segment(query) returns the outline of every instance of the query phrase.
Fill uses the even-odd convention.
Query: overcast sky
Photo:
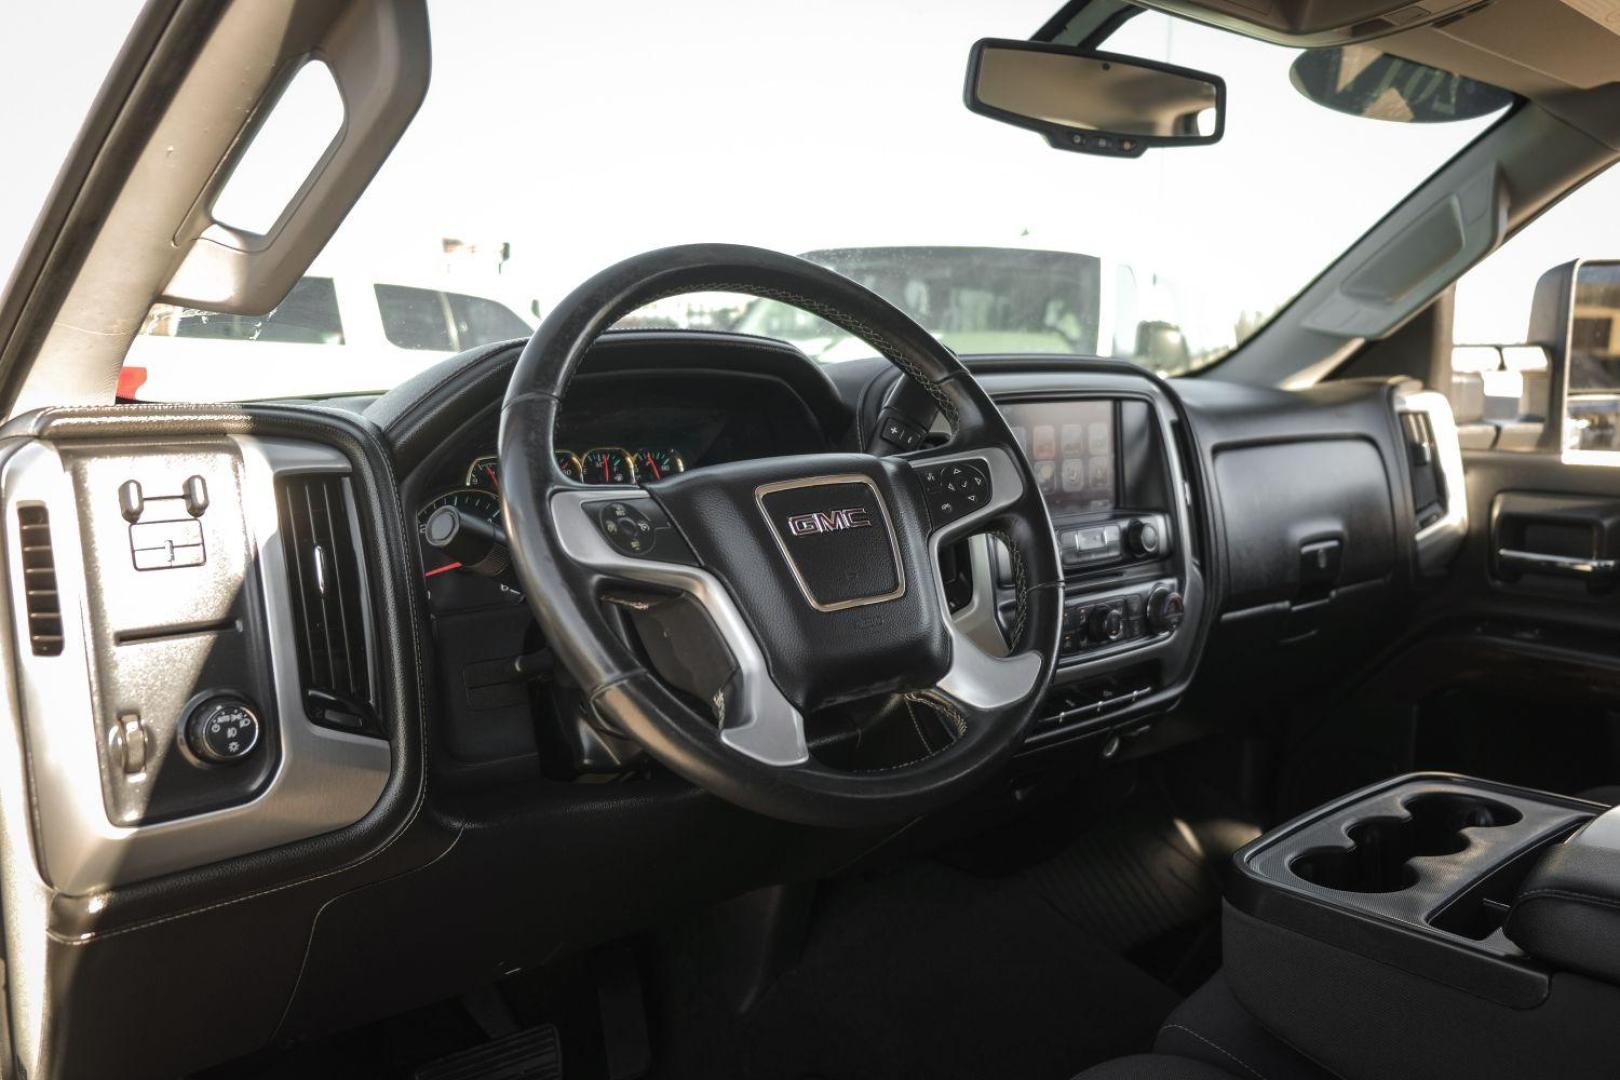
[[[452,0],[431,5],[435,54],[432,86],[422,112],[322,260],[327,268],[377,279],[442,269],[444,237],[513,250],[500,287],[550,305],[574,283],[617,258],[660,245],[695,240],[740,241],[796,252],[830,246],[940,243],[1047,247],[1110,256],[1171,280],[1214,324],[1283,302],[1486,124],[1401,125],[1344,117],[1304,101],[1287,83],[1291,52],[1151,14],[1134,20],[1110,47],[1219,72],[1229,83],[1227,136],[1218,146],[1152,152],[1137,161],[1111,161],[1054,151],[1038,136],[967,113],[960,100],[967,49],[980,36],[1028,37],[1057,0],[820,0],[815,6],[742,0],[562,4],[529,0]],[[136,7],[128,0],[78,0],[29,8],[29,29],[0,39],[0,130],[7,168],[0,194],[0,266],[8,270]],[[1459,340],[1518,340],[1536,272],[1573,255],[1620,255],[1616,176],[1579,198],[1605,211],[1504,252],[1459,299]]]

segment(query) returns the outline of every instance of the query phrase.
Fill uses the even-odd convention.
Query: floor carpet
[[[981,879],[933,861],[882,876],[827,885],[803,956],[745,1017],[729,1015],[721,994],[704,980],[703,934],[690,935],[662,953],[654,975],[655,1078],[662,1080],[745,1078],[752,1080],[890,1080],[913,1077],[941,1080],[1065,1080],[1094,1062],[1145,1049],[1179,995],[1119,955],[1118,940],[1104,941],[1063,911],[1047,893],[1091,913],[1096,903],[1077,904],[1073,888],[1041,882],[1027,874]]]

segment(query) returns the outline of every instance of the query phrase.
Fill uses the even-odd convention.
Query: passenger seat
[[[1184,1001],[1161,1026],[1151,1054],[1135,1055],[1100,1064],[1080,1074],[1075,1080],[1335,1080],[1334,1076],[1271,1034],[1238,1001],[1219,971],[1206,984]]]

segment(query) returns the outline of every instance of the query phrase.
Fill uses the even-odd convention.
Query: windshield
[[[1218,145],[1158,150],[1129,161],[1055,151],[1039,136],[971,114],[961,101],[968,48],[982,36],[1025,37],[1049,16],[1055,0],[908,4],[831,0],[809,7],[737,0],[568,6],[461,0],[431,6],[435,72],[425,105],[389,160],[284,309],[260,319],[155,307],[129,357],[120,393],[137,399],[227,399],[384,390],[454,351],[528,332],[574,285],[618,259],[664,245],[702,241],[746,243],[803,255],[875,289],[961,354],[1040,353],[1122,357],[1171,375],[1200,369],[1232,351],[1394,204],[1493,121],[1490,116],[1449,124],[1401,124],[1344,115],[1309,102],[1293,88],[1288,68],[1298,53],[1151,12],[1131,19],[1107,41],[1110,50],[1213,72],[1228,80],[1226,135]],[[872,355],[871,349],[820,320],[776,303],[723,294],[668,298],[625,319],[621,326],[733,330],[785,339],[826,364]]]

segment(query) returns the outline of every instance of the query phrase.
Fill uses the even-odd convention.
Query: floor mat
[[[1102,944],[1123,953],[1201,921],[1218,909],[1219,891],[1195,839],[1164,811],[1149,804],[1125,809],[1105,826],[1083,832],[1059,855],[1023,870],[1038,892],[1060,914]]]
[[[662,951],[656,978],[655,1077],[676,1080],[745,1077],[755,1080],[893,1080],[906,1077],[1036,1080],[1066,1080],[1093,1062],[1144,1049],[1179,996],[1081,928],[1024,875],[980,879],[935,862],[923,862],[884,876],[827,884],[804,956],[746,1017],[732,1017],[714,986],[706,985],[703,935],[683,935]]]

